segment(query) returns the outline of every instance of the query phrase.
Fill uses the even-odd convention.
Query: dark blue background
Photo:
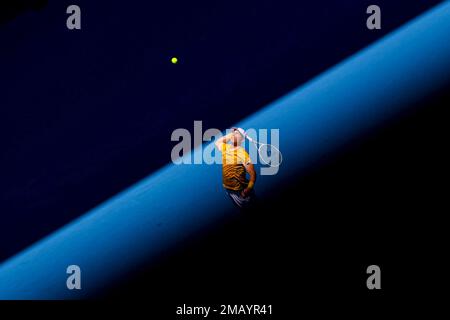
[[[170,132],[179,127],[192,128],[194,120],[203,120],[204,126],[224,129],[379,38],[440,1],[376,1],[382,8],[383,30],[370,32],[365,26],[367,15],[365,11],[372,1],[194,1],[81,1],[75,1],[82,8],[82,31],[69,31],[66,27],[66,7],[74,1],[47,1],[40,10],[27,9],[27,0],[20,9],[16,2],[0,4],[0,80],[0,125],[2,146],[0,156],[0,261],[71,220],[170,161]],[[177,56],[180,61],[176,66],[170,63],[171,56]]]

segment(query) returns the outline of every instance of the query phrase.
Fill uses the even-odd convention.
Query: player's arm
[[[256,172],[253,163],[249,162],[248,162],[244,164],[244,166],[245,168],[250,177],[249,180],[248,186],[242,192],[242,196],[246,197],[250,193],[253,188],[256,181]]]
[[[232,132],[216,140],[215,143],[216,148],[218,148],[221,152],[222,150],[222,145],[230,140],[234,134],[234,132]]]

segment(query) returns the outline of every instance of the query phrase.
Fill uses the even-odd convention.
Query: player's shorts
[[[247,197],[242,197],[241,192],[243,191],[235,191],[227,189],[225,189],[228,195],[239,208],[244,209],[248,208],[252,205],[255,200],[255,194],[253,188],[250,193]]]

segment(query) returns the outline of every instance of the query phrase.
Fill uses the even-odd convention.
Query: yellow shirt
[[[223,143],[221,147],[222,151],[222,159],[223,187],[227,189],[235,191],[239,191],[244,189],[248,186],[248,181],[246,177],[246,171],[244,165],[251,163],[250,157],[244,148],[240,147],[241,146],[235,147],[229,144]]]

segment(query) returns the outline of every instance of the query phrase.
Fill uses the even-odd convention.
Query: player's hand
[[[250,188],[246,188],[241,192],[241,196],[245,198],[248,197],[249,193],[250,195],[251,190]]]

